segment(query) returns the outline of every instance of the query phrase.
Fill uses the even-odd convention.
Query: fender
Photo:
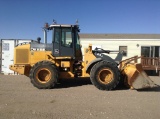
[[[103,60],[110,62],[112,62],[116,64],[117,64],[115,60],[108,56],[103,54],[102,53],[99,57],[99,55],[95,55],[97,58],[92,61],[88,64],[86,68],[86,72],[90,72],[89,71],[95,63],[99,62]]]
[[[93,60],[87,65],[86,70],[86,72],[88,72],[91,66],[100,61],[102,61],[102,58],[97,58]]]

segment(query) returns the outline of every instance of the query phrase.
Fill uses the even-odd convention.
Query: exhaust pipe
[[[46,22],[43,28],[44,34],[44,44],[47,44],[47,28],[49,28],[48,22],[47,24]]]
[[[47,44],[47,31],[44,27],[43,29],[44,33],[44,44]]]

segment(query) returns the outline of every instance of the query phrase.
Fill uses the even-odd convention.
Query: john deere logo
[[[54,49],[54,53],[57,54],[59,54],[59,49]]]

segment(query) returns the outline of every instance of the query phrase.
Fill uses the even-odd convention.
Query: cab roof
[[[78,27],[78,25],[65,24],[53,24],[49,26],[50,28],[57,27]]]

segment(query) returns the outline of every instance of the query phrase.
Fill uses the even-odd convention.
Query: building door
[[[155,46],[155,57],[160,57],[160,46]]]

